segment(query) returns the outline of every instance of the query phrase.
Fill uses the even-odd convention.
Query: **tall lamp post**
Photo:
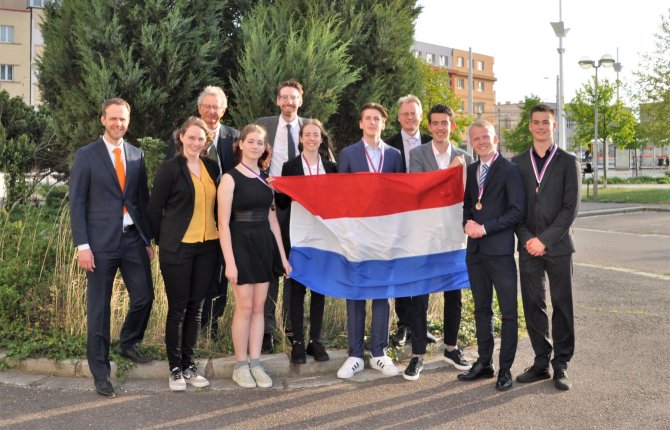
[[[565,50],[563,47],[563,38],[567,36],[569,28],[565,28],[565,24],[562,20],[562,2],[559,0],[559,22],[550,22],[555,34],[559,39],[559,46],[558,50],[559,58],[559,70],[557,104],[558,132],[559,148],[566,150],[566,117],[564,111],[564,97],[563,58],[563,54]]]
[[[595,68],[595,89],[594,96],[595,102],[594,135],[594,142],[593,153],[594,157],[593,168],[593,194],[594,198],[597,197],[598,187],[598,128],[599,124],[598,119],[598,70],[601,66],[608,67],[612,67],[616,61],[609,55],[605,54],[597,62],[589,59],[588,57],[584,57],[577,62],[584,69]],[[606,173],[607,165],[607,149],[605,143],[604,154],[604,168]]]

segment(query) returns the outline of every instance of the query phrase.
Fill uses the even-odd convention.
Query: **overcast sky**
[[[495,89],[497,102],[516,102],[533,93],[548,101],[556,101],[556,78],[559,72],[558,40],[549,22],[559,21],[559,0],[479,0],[475,2],[453,2],[445,0],[418,0],[424,9],[416,24],[415,40],[466,50],[471,47],[474,52],[494,56],[494,72],[497,78]],[[562,0],[562,20],[570,30],[563,40],[564,54],[564,98],[569,103],[577,90],[593,76],[594,69],[584,70],[577,63],[581,57],[587,56],[596,61],[605,53],[615,58],[619,47],[619,61],[624,66],[619,78],[626,83],[634,83],[632,72],[639,69],[640,54],[654,51],[654,34],[660,31],[661,15],[668,16],[670,5],[669,0]],[[603,67],[598,70],[599,79],[606,78],[615,81],[616,73]]]

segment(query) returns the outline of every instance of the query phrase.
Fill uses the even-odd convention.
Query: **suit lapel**
[[[126,181],[124,195],[128,190],[130,184],[136,183],[139,174],[140,164],[140,151],[133,146],[127,142],[124,142],[125,147],[126,165]]]
[[[195,192],[193,182],[191,179],[191,174],[189,170],[185,159],[182,156],[179,162],[180,170],[183,177],[188,185],[190,194],[191,194],[191,198],[194,203],[195,200]]]
[[[116,171],[104,141],[100,139],[97,144],[95,148],[98,155],[103,165],[107,168],[108,172],[112,178],[120,192],[120,184],[117,176]],[[128,182],[127,178],[128,176],[126,172],[126,182]]]
[[[551,180],[552,174],[553,169],[561,157],[560,148],[557,148],[556,152],[551,160],[544,161],[547,168],[539,185],[539,192],[537,193],[538,197],[547,187],[548,189],[548,184]],[[546,165],[547,161],[550,161],[548,165]]]

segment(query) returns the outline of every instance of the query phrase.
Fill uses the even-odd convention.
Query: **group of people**
[[[260,364],[260,354],[273,351],[280,277],[284,277],[283,290],[285,336],[292,342],[291,363],[306,363],[306,354],[321,362],[330,359],[320,339],[325,299],[324,295],[310,291],[309,340],[305,340],[303,313],[307,286],[290,278],[290,197],[274,191],[273,179],[280,176],[367,172],[378,173],[426,172],[464,165],[463,229],[467,239],[466,263],[474,299],[479,358],[472,366],[456,345],[461,318],[461,289],[444,292],[444,360],[464,372],[457,377],[464,381],[494,376],[492,291],[495,287],[502,315],[502,340],[496,389],[505,390],[512,386],[511,368],[517,347],[517,273],[514,258],[514,235],[518,238],[521,291],[529,335],[536,355],[534,364],[515,379],[521,383],[550,378],[549,365],[553,365],[556,388],[570,389],[566,370],[574,349],[571,285],[573,243],[571,229],[579,200],[579,169],[575,158],[553,144],[554,113],[544,104],[532,110],[530,129],[534,139],[533,147],[510,162],[498,152],[496,132],[490,123],[477,119],[468,131],[478,161],[450,143],[450,133],[455,127],[453,110],[439,103],[428,112],[428,128],[433,137],[421,134],[422,105],[412,94],[398,100],[398,120],[402,129],[397,135],[381,140],[389,114],[379,103],[367,103],[360,111],[361,140],[341,150],[336,164],[329,136],[320,121],[298,117],[304,90],[299,82],[290,79],[278,85],[276,99],[280,115],[260,118],[238,131],[219,122],[227,109],[227,99],[221,87],[207,86],[197,99],[198,117],[189,117],[170,139],[167,160],[158,168],[149,194],[143,151],[123,141],[130,119],[130,105],[119,97],[103,102],[100,119],[105,130],[102,138],[77,150],[71,171],[70,192],[72,236],[78,251],[78,265],[87,272],[87,358],[98,395],[116,396],[110,380],[110,301],[114,277],[120,269],[131,303],[120,334],[118,353],[138,364],[152,361],[138,350],[152,309],[153,290],[150,260],[154,257],[151,241],[160,247],[159,263],[168,302],[165,341],[170,371],[169,386],[173,392],[210,385],[196,366],[195,349],[199,332],[206,327],[215,338],[219,333],[218,320],[225,308],[229,283],[236,298],[231,330],[236,362],[231,378],[242,387],[271,387],[273,381]],[[394,340],[399,344],[412,341],[412,358],[403,373],[404,379],[417,380],[421,372],[427,344],[436,340],[427,329],[428,295],[395,298],[398,327]],[[385,352],[389,344],[390,299],[373,299],[371,308],[370,366],[391,377],[401,373]],[[366,300],[347,300],[348,357],[336,375],[348,379],[364,368]],[[551,339],[546,308],[545,273],[548,277],[553,310]]]

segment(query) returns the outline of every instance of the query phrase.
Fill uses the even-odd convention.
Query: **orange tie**
[[[121,190],[123,192],[125,188],[126,175],[124,166],[123,161],[121,158],[121,152],[120,148],[116,148],[112,151],[115,155],[115,168],[118,180],[120,184]],[[124,205],[124,207],[124,214],[128,211]]]

